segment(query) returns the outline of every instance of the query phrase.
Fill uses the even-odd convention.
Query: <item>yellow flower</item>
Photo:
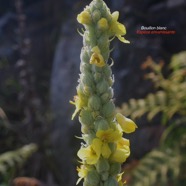
[[[101,148],[102,144],[99,139],[95,138],[92,143],[93,144],[87,147],[83,147],[79,150],[77,154],[80,159],[84,161],[86,161],[86,163],[92,165],[92,164],[96,164],[100,156],[101,152]]]
[[[76,106],[76,108],[73,114],[71,119],[73,120],[75,116],[80,110],[82,106],[80,105],[82,105],[79,97],[78,96],[74,96],[74,101],[70,101],[70,103]]]
[[[81,165],[79,169],[79,167],[77,167],[78,175],[80,178],[77,180],[76,185],[79,184],[80,181],[87,176],[88,170],[86,166],[85,165]]]
[[[110,160],[116,162],[121,163],[125,162],[128,157],[130,154],[130,150],[129,146],[125,145],[124,145],[121,149],[118,145],[114,153],[111,155]]]
[[[92,48],[93,55],[92,53],[90,60],[90,64],[94,64],[99,67],[101,67],[105,66],[105,62],[103,57],[100,52],[100,50],[98,46],[96,46]]]
[[[98,27],[102,30],[107,30],[108,28],[108,22],[106,18],[102,18],[98,21],[97,25],[98,23]]]
[[[96,141],[96,146],[95,144],[94,148],[97,152],[98,153],[104,157],[104,158],[108,159],[111,154],[111,151],[109,146],[108,143],[105,142],[98,138],[96,138],[92,141]]]
[[[80,89],[77,87],[77,94],[78,95],[74,96],[74,101],[70,101],[71,104],[75,105],[76,108],[73,114],[71,119],[73,120],[76,115],[83,107],[87,105],[88,100],[86,96],[85,95],[81,93]]]
[[[82,24],[90,24],[91,22],[91,16],[89,12],[85,10],[83,11],[79,14],[78,13],[77,20],[78,22]]]
[[[116,142],[117,141],[122,137],[122,133],[120,131],[116,130],[114,131],[113,129],[110,129],[106,130],[101,130],[97,131],[96,136],[98,137],[100,141],[99,143],[101,143],[101,154],[105,159],[106,157],[106,159],[110,157],[111,153],[110,147],[109,147],[108,143],[112,142]]]
[[[134,132],[137,127],[137,126],[131,119],[127,118],[121,114],[119,113],[116,114],[116,119],[119,124],[121,127],[123,131],[123,132],[128,133]]]
[[[108,159],[110,157],[111,153],[112,153],[108,144],[108,143],[100,141],[102,144],[101,153],[104,158]]]
[[[74,96],[74,101],[70,101],[71,104],[75,105],[76,108],[73,114],[71,119],[73,120],[77,113],[81,110],[84,105],[84,103],[82,99],[78,96],[76,96],[78,95]]]
[[[128,157],[130,154],[130,147],[129,149],[130,144],[128,139],[122,138],[117,142],[117,147],[114,153],[112,154],[110,159],[113,161],[121,163],[125,162]]]
[[[130,144],[130,141],[129,140],[125,138],[121,138],[117,143],[117,148],[123,148],[124,146],[128,146],[129,148]]]
[[[97,131],[96,136],[103,141],[108,143],[111,142],[115,142],[119,140],[122,136],[122,133],[118,130],[109,129],[107,130],[101,130]]]
[[[118,22],[119,13],[120,12],[116,11],[112,13],[112,19],[110,28],[111,34],[116,36],[120,41],[126,43],[131,43],[123,37],[122,36],[126,34],[126,29],[124,25]]]

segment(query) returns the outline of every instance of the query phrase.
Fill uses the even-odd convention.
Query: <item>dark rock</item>
[[[74,124],[73,129],[72,126],[75,122],[71,121],[71,117],[74,110],[74,106],[69,103],[69,100],[73,100],[73,97],[76,93],[77,80],[78,78],[80,61],[79,57],[82,44],[81,39],[75,29],[74,23],[67,22],[64,26],[61,35],[60,39],[56,48],[52,73],[51,80],[51,104],[54,115],[54,126],[52,134],[53,138],[53,145],[56,152],[56,160],[59,170],[63,176],[62,177],[64,185],[74,185],[75,181],[74,179],[76,174],[74,170],[74,166],[72,152],[73,148],[70,143],[72,138],[74,138],[73,133],[74,128],[76,128]]]
[[[0,17],[0,50],[0,58],[9,58],[13,56],[14,52],[15,51],[13,47],[14,39],[15,34],[14,31],[16,24],[16,19],[14,14],[10,12],[9,12]]]

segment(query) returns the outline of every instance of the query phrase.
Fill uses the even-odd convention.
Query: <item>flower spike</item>
[[[81,73],[78,81],[79,85],[77,87],[77,94],[74,98],[74,101],[69,102],[75,106],[75,110],[72,116],[72,120],[78,114],[81,125],[82,138],[84,142],[77,153],[81,165],[77,169],[79,178],[76,184],[83,180],[83,186],[97,186],[104,185],[121,186],[125,183],[122,181],[121,164],[124,163],[130,154],[130,144],[129,140],[123,137],[123,132],[128,133],[132,132],[136,129],[136,125],[129,119],[119,114],[116,114],[115,109],[112,86],[114,82],[114,77],[111,68],[114,63],[113,59],[110,57],[110,53],[114,48],[110,49],[110,43],[114,38],[118,38],[122,43],[130,43],[123,37],[126,33],[126,29],[124,25],[118,22],[119,14],[117,11],[111,14],[110,11],[103,0],[93,0],[77,17],[77,21],[82,24],[85,30],[79,34],[83,36],[83,45],[80,57],[81,61],[80,68]],[[111,64],[108,62],[111,58]]]

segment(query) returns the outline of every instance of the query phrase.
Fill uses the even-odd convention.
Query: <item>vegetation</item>
[[[118,22],[119,14],[117,11],[111,14],[110,11],[106,5],[102,0],[93,0],[90,5],[85,8],[77,17],[78,22],[82,24],[85,29],[81,35],[83,36],[83,47],[81,51],[80,77],[78,81],[80,83],[77,87],[77,94],[74,98],[74,102],[70,102],[75,105],[75,111],[72,116],[72,120],[79,113],[79,120],[81,124],[82,138],[84,142],[77,154],[81,161],[81,166],[77,168],[79,178],[77,184],[83,179],[83,186],[105,186],[109,185],[116,186],[124,184],[121,178],[123,173],[121,171],[121,164],[124,163],[130,154],[130,144],[128,139],[122,137],[123,133],[129,133],[134,132],[137,126],[133,121],[125,117],[119,113],[115,113],[115,107],[113,99],[113,91],[112,86],[114,82],[111,67],[109,64],[110,52],[110,43],[111,39],[116,37],[121,41],[125,43],[130,43],[123,36],[127,33],[124,25]]]
[[[149,94],[146,98],[142,99],[133,99],[129,100],[129,103],[124,103],[120,109],[118,109],[122,114],[130,115],[134,119],[138,118],[146,114],[148,120],[150,121],[159,113],[163,114],[162,115],[160,123],[168,125],[163,134],[160,141],[160,145],[157,149],[153,150],[140,160],[139,165],[132,171],[131,176],[131,180],[128,185],[135,186],[156,186],[154,185],[163,186],[167,185],[176,186],[181,186],[186,184],[186,168],[185,170],[186,162],[186,101],[186,96],[185,92],[186,86],[186,52],[182,52],[172,57],[171,62],[169,66],[170,74],[167,78],[164,77],[162,67],[163,67],[162,63],[157,64],[150,59],[142,66],[145,67],[151,67],[152,72],[148,73],[146,77],[154,82],[157,92]]]
[[[186,51],[181,53],[176,55],[172,57],[171,62],[168,68],[171,72],[169,76],[167,77],[164,76],[162,71],[163,65],[162,63],[158,64],[154,63],[150,58],[141,66],[144,68],[150,67],[153,70],[145,76],[149,79],[154,83],[157,92],[148,94],[144,99],[130,99],[128,103],[122,104],[121,108],[118,108],[118,111],[134,119],[138,118],[147,113],[147,119],[152,120],[158,113],[162,113],[162,119],[165,124],[167,120],[171,118],[176,114],[182,117],[186,115],[186,96],[185,92],[186,88],[186,63],[185,59],[186,55]]]

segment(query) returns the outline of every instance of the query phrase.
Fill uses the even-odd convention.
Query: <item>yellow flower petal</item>
[[[108,143],[109,142],[115,142],[119,140],[122,136],[122,133],[118,130],[109,129],[107,130],[101,130],[97,131],[96,136],[102,140],[103,141]]]
[[[117,37],[120,41],[124,43],[128,43],[129,45],[130,41],[126,40],[123,36],[122,38],[121,35],[117,35]]]
[[[95,138],[92,143],[92,145],[91,145],[93,150],[94,150],[98,157],[99,155],[100,157],[101,152],[102,142],[100,139],[96,138]]]
[[[74,102],[72,101],[69,102],[74,105],[75,105],[76,108],[73,114],[71,119],[73,120],[76,115],[81,109],[84,105],[85,104],[82,99],[78,96],[74,96]]]
[[[137,127],[137,126],[131,119],[127,118],[121,114],[119,113],[116,114],[116,119],[119,124],[121,127],[123,131],[123,132],[128,133],[134,132]]]
[[[117,21],[115,30],[117,35],[125,35],[126,33],[126,29],[124,25],[118,22]]]
[[[77,180],[76,185],[79,184],[80,181],[87,176],[88,170],[86,166],[84,165],[79,166],[81,167],[77,167],[78,175],[80,178]]]
[[[119,148],[123,148],[125,146],[130,146],[130,141],[129,140],[125,138],[121,138],[117,143],[117,147]]]
[[[129,148],[127,149],[116,149],[116,151],[112,154],[110,159],[112,159],[110,160],[116,162],[121,163],[125,162],[128,157],[130,154],[130,149]]]
[[[112,13],[112,19],[113,21],[117,21],[119,17],[119,13],[120,12],[116,11]]]
[[[91,16],[89,12],[85,10],[83,11],[79,14],[78,13],[77,20],[78,22],[82,24],[90,24],[91,22]]]
[[[90,147],[86,147],[88,148],[81,148],[78,152],[77,154],[80,159],[82,160],[86,160],[86,157],[90,155]]]
[[[119,12],[115,11],[117,12],[112,13],[112,19],[110,27],[110,34],[111,36],[115,36],[122,42],[127,43],[131,43],[123,37],[122,36],[126,34],[126,29],[124,25],[122,23],[118,22]]]
[[[110,157],[111,153],[111,151],[109,147],[108,143],[103,143],[102,148],[102,156],[107,159]]]
[[[93,55],[92,53],[90,60],[90,64],[94,64],[99,67],[101,67],[105,66],[105,62],[103,57],[100,52],[100,50],[98,46],[96,46],[92,48]]]
[[[89,146],[85,148],[81,148],[78,152],[77,154],[80,159],[84,161],[86,161],[86,163],[91,165],[97,163],[98,160],[100,155],[99,155],[95,152],[91,146]]]
[[[98,28],[100,28],[102,30],[107,30],[108,28],[108,22],[106,18],[102,18],[98,21],[97,25],[98,23]]]
[[[77,94],[78,95],[74,96],[74,101],[70,101],[71,104],[75,105],[76,108],[73,114],[71,119],[73,120],[76,115],[83,107],[87,105],[88,99],[85,95],[81,93],[81,92],[77,87]]]

